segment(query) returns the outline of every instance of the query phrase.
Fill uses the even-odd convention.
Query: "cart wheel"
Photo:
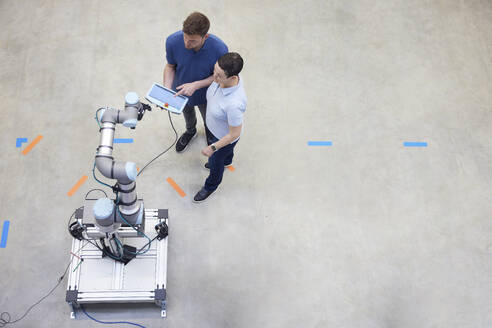
[[[162,318],[166,318],[167,317],[166,308],[166,302],[164,301],[162,301],[161,306],[161,316]]]
[[[76,308],[72,302],[67,303],[69,304],[71,311],[70,315],[70,319],[76,319]]]

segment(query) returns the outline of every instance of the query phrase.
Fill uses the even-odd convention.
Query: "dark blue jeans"
[[[234,154],[233,150],[235,146],[239,140],[222,148],[214,152],[211,157],[210,156],[208,162],[210,169],[210,173],[207,179],[206,179],[204,188],[208,191],[215,191],[219,185],[221,183],[224,171],[224,165],[228,165],[232,163],[232,161]],[[212,135],[212,143],[216,143],[219,139]]]

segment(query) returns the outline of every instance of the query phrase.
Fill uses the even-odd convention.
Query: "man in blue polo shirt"
[[[221,182],[223,177],[224,167],[232,164],[234,153],[234,149],[242,133],[243,127],[243,118],[247,103],[247,99],[243,86],[243,82],[239,75],[243,67],[243,60],[238,53],[231,52],[220,57],[214,69],[214,81],[207,90],[207,104],[206,123],[212,134],[212,143],[202,149],[202,154],[208,157],[208,161],[205,165],[206,168],[210,169],[210,173],[203,186],[194,197],[193,202],[201,202],[208,198],[217,188]]]
[[[187,17],[183,24],[183,29],[170,35],[166,40],[166,56],[167,62],[163,74],[163,85],[177,92],[190,98],[183,112],[186,124],[186,132],[181,135],[176,144],[176,152],[182,152],[197,134],[196,127],[197,120],[194,106],[198,106],[204,122],[206,115],[206,90],[213,80],[214,65],[221,56],[228,52],[227,46],[217,37],[208,33],[210,22],[206,16],[196,11]],[[211,143],[211,135],[205,123],[205,128],[207,139],[207,144]]]

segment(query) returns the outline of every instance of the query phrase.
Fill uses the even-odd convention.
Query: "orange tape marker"
[[[24,156],[25,155],[31,151],[31,150],[43,137],[42,135],[38,135],[22,152]]]
[[[186,195],[186,194],[176,183],[172,178],[168,177],[166,180],[176,191],[181,197],[185,197]]]
[[[235,170],[234,166],[231,165],[227,167],[231,172]]]
[[[72,196],[78,189],[87,179],[88,177],[85,175],[79,179],[79,180],[72,188],[67,194],[68,196]]]

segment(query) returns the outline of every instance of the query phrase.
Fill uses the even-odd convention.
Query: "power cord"
[[[171,126],[175,134],[175,139],[173,143],[165,150],[150,161],[142,168],[137,175],[137,178],[141,174],[142,174],[146,167],[150,165],[153,162],[172,148],[176,143],[178,139],[178,135],[171,118],[171,113],[172,112],[168,111],[168,115]],[[100,107],[96,112],[95,117],[94,117],[98,124],[99,128],[101,128],[101,125],[98,116],[99,111],[103,109],[107,109],[107,107]],[[100,183],[111,188],[113,188],[112,187],[98,180],[95,176],[94,170],[95,166],[95,162],[94,164],[93,173],[94,178]]]
[[[135,326],[143,328],[147,328],[145,326],[135,323],[125,321],[111,322],[107,322],[101,321],[95,318],[88,314],[82,304],[81,306],[80,306],[85,315],[92,320],[98,323],[105,324],[126,324]]]
[[[20,318],[13,321],[11,321],[11,315],[10,313],[5,311],[0,314],[0,328],[9,325],[14,324],[24,319],[33,308],[39,304],[53,293],[54,291],[60,284],[65,277],[66,274],[72,262],[72,260],[70,260],[63,274],[58,278],[58,282],[57,283],[48,293],[35,303],[29,307],[26,311]],[[77,252],[77,253],[85,247],[88,243],[85,243]]]
[[[74,216],[77,210],[75,210],[70,217],[68,221],[68,230],[69,234],[72,234],[70,228],[72,226],[71,223],[70,223]],[[81,209],[84,207],[82,206],[77,209]]]
[[[175,139],[171,146],[170,146],[165,150],[150,161],[142,168],[137,175],[137,177],[141,175],[139,174],[142,174],[146,167],[148,166],[157,159],[171,149],[176,143],[178,139],[178,135],[176,130],[173,124],[171,117],[171,113],[172,112],[168,111],[169,120],[175,134]]]
[[[102,191],[100,192],[104,193],[105,197],[108,197],[105,191],[101,189],[98,188],[92,189],[87,192],[85,196],[85,200],[89,199],[87,197],[91,192],[96,191]]]

